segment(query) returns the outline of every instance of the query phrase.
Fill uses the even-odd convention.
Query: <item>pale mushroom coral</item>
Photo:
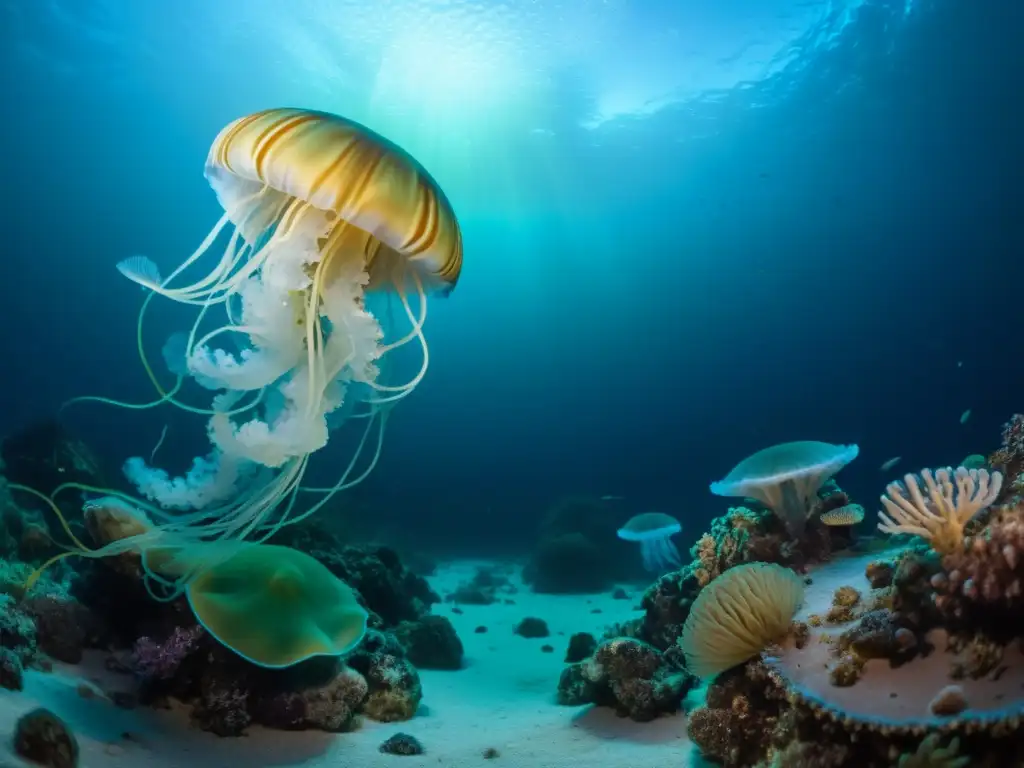
[[[777,445],[761,450],[745,459],[734,467],[723,480],[710,485],[711,492],[720,496],[753,498],[768,506],[784,523],[791,536],[798,537],[803,533],[808,519],[816,508],[817,494],[824,483],[858,456],[858,445],[836,445],[815,441],[797,441]]]
[[[650,512],[634,516],[616,533],[621,540],[639,543],[644,566],[649,572],[659,573],[680,567],[681,559],[677,549],[669,538],[681,531],[681,524],[674,518],[664,513]]]

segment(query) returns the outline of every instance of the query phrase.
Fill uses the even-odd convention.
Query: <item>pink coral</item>
[[[1024,607],[1024,506],[1000,509],[981,533],[967,540],[961,550],[946,555],[941,562],[946,573],[932,578],[932,585],[940,594],[935,598],[939,609],[957,616],[963,615],[967,603],[981,603],[1000,608],[1014,615]]]

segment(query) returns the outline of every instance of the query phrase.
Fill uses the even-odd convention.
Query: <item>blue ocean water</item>
[[[1022,150],[1015,90],[1021,67],[1021,5],[1005,0],[585,2],[361,2],[7,0],[1,7],[6,115],[1,125],[5,257],[0,263],[4,373],[0,433],[52,416],[70,396],[95,394],[142,401],[152,394],[135,354],[134,323],[143,295],[114,270],[115,261],[139,252],[170,268],[191,252],[221,213],[201,171],[210,142],[223,125],[254,110],[283,105],[329,110],[358,120],[403,146],[427,167],[450,197],[464,229],[465,269],[456,291],[429,307],[430,370],[420,389],[394,411],[379,467],[350,497],[380,527],[438,547],[483,554],[528,546],[547,507],[563,494],[622,495],[632,510],[661,509],[683,521],[687,545],[724,506],[706,488],[742,457],[765,445],[798,438],[860,444],[862,456],[842,474],[843,487],[868,500],[882,491],[881,462],[899,454],[908,468],[948,463],[997,446],[1000,425],[1020,406],[1017,356]],[[84,404],[61,415],[116,465],[150,450],[170,418],[162,460],[178,471],[206,448],[203,421],[157,411],[137,413]],[[180,318],[167,307],[154,314],[148,341],[154,355]],[[326,483],[347,456],[342,438],[311,471]]]

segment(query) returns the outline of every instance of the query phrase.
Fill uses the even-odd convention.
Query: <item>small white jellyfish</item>
[[[675,569],[681,566],[681,559],[677,549],[669,538],[681,531],[681,525],[676,519],[666,514],[657,512],[649,512],[632,517],[617,533],[618,537],[626,541],[636,542],[640,544],[644,567],[651,573],[660,573],[670,569]]]

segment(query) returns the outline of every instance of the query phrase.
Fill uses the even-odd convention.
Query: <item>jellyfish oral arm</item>
[[[660,572],[670,567],[678,567],[681,563],[679,552],[668,536],[653,536],[640,540],[642,558],[645,568],[650,572]]]

